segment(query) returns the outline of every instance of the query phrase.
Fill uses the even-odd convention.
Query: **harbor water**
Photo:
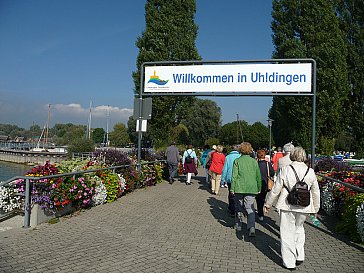
[[[24,164],[20,164],[2,161],[0,161],[0,181],[4,181],[9,179],[15,176],[22,176],[33,168],[30,166]]]

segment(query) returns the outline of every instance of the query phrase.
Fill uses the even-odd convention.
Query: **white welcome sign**
[[[185,65],[145,66],[144,76],[144,93],[188,93],[211,92],[260,92],[307,93],[312,92],[312,63],[286,63],[276,64],[268,63],[245,64],[240,63],[236,64],[215,64]]]

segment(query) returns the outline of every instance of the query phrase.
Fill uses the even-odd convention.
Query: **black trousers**
[[[235,214],[236,211],[235,206],[235,196],[231,194],[230,189],[231,191],[231,185],[232,185],[231,183],[227,183],[228,187],[228,209],[231,214]]]
[[[263,209],[265,201],[266,195],[267,195],[267,191],[263,191],[257,195],[256,196],[257,208],[258,212],[258,216],[260,217],[264,216],[264,212]]]

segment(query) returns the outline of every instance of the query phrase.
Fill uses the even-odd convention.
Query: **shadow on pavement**
[[[209,197],[207,201],[210,206],[210,211],[214,218],[217,219],[220,224],[226,227],[234,228],[235,221],[234,218],[230,217],[227,210],[228,206],[226,203],[214,197]]]
[[[256,229],[256,236],[254,237],[249,237],[248,234],[246,224],[243,223],[242,227],[242,231],[236,231],[236,236],[238,239],[243,241],[252,243],[259,251],[271,260],[278,265],[282,266],[282,259],[280,255],[280,241],[267,234],[259,229],[259,225]]]
[[[246,223],[242,223],[242,231],[236,231],[236,235],[237,239],[247,242],[251,243],[260,251],[267,257],[278,265],[282,265],[282,260],[280,254],[280,242],[275,237],[271,236],[260,230],[260,225],[256,224],[256,237],[249,237],[248,235]],[[230,216],[227,210],[228,204],[224,202],[213,197],[209,197],[207,201],[210,206],[210,211],[213,216],[217,219],[220,224],[226,227],[233,228],[235,227],[235,218]],[[269,217],[265,217],[264,222],[259,222],[263,227],[275,235],[279,238],[279,228],[276,224],[274,220]]]
[[[199,185],[199,190],[204,190],[211,193],[211,189],[210,188],[207,184],[206,182],[206,178],[203,176],[198,176],[194,177],[194,180],[197,180]]]
[[[327,215],[324,211],[320,210],[319,212],[319,216],[318,217],[320,221],[327,229],[327,230],[324,229],[320,227],[315,226],[310,222],[309,218],[307,219],[305,224],[306,224],[326,234],[331,236],[336,239],[339,240],[344,243],[351,247],[355,248],[359,250],[364,251],[364,247],[350,240],[350,238],[346,235],[338,233],[336,229],[336,225],[338,224],[338,219],[333,216],[331,216]]]
[[[262,226],[275,235],[279,238],[279,232],[280,228],[273,219],[268,216],[265,216],[263,222],[259,222]],[[256,218],[257,220],[257,217]]]

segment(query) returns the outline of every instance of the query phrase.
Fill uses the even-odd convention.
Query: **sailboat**
[[[41,135],[38,140],[36,147],[30,150],[37,152],[47,152],[48,144],[49,128],[50,114],[50,110],[51,104],[49,104],[48,107],[48,117],[46,122],[43,128]],[[40,147],[41,142],[43,137],[44,137],[43,147]]]
[[[67,151],[65,147],[55,147],[54,143],[50,143],[49,140],[49,130],[50,118],[51,114],[50,112],[51,108],[51,104],[49,104],[48,107],[48,115],[47,120],[43,128],[41,135],[38,140],[35,148],[34,148],[30,150],[34,152],[51,153],[67,153]]]

